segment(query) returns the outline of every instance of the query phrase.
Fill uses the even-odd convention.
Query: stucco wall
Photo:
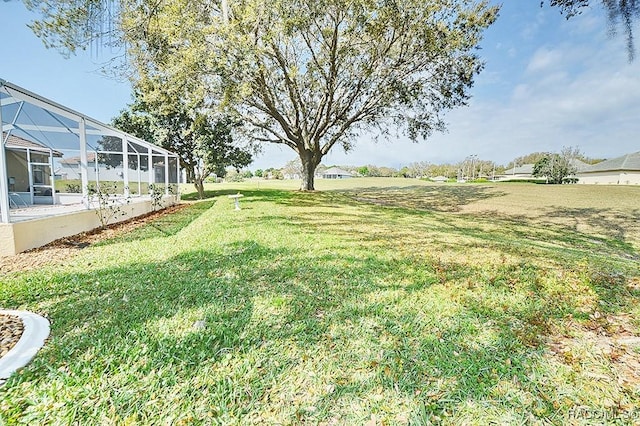
[[[15,250],[14,235],[13,224],[0,223],[0,256],[5,256],[12,255],[16,254]]]
[[[55,240],[94,229],[102,226],[95,210],[84,210],[60,215],[7,224],[0,224],[0,256],[10,256],[34,248],[39,247]],[[120,222],[152,211],[151,200],[137,200],[129,204],[121,207],[124,214],[113,218],[109,223]],[[163,206],[175,204],[178,200],[174,195],[163,198]]]
[[[579,184],[590,184],[613,185],[640,185],[640,172],[635,172],[631,171],[629,172],[603,172],[579,174]]]

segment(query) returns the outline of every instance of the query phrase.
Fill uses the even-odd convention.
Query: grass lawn
[[[296,182],[249,182],[207,186],[209,198],[125,235],[85,249],[62,266],[0,276],[0,307],[26,309],[48,316],[52,323],[52,337],[31,364],[12,377],[0,390],[0,423],[15,424],[383,424],[591,424],[640,422],[640,231],[639,187],[521,185],[436,185],[409,179],[355,179],[317,182],[318,193],[296,192]],[[242,191],[241,211],[236,211],[227,195]]]

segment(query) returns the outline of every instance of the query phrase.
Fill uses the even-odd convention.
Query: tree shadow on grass
[[[244,196],[240,204],[248,204],[265,201],[296,207],[335,207],[343,204],[345,196],[355,201],[385,206],[415,209],[426,211],[455,212],[460,210],[462,206],[484,199],[504,196],[503,192],[497,191],[494,187],[474,185],[475,186],[425,186],[391,187],[379,188],[375,187],[357,188],[350,190],[308,191],[283,190],[271,189],[245,190],[229,189],[205,191],[205,199],[240,193]],[[197,194],[192,193],[183,195],[183,200],[197,200]]]
[[[142,226],[136,228],[128,232],[99,242],[94,245],[98,246],[107,245],[148,239],[169,237],[177,234],[199,217],[214,204],[214,200],[204,200],[206,201],[197,202],[172,213],[162,215],[159,217],[148,221]]]
[[[438,260],[438,252],[458,253],[465,260],[472,249],[487,249],[508,256],[536,260],[547,258],[560,267],[584,269],[584,279],[603,302],[600,309],[606,313],[632,309],[639,292],[629,288],[627,281],[640,274],[640,270],[634,260],[639,259],[640,255],[631,243],[624,240],[632,223],[622,226],[608,238],[592,234],[561,223],[550,223],[544,218],[537,219],[523,216],[506,215],[493,212],[473,218],[469,215],[454,216],[440,213],[433,214],[416,211],[385,209],[384,214],[379,214],[375,207],[352,213],[344,211],[332,212],[300,213],[291,218],[271,217],[271,221],[281,220],[283,225],[296,225],[300,231],[310,234],[328,234],[340,236],[342,244],[377,246],[393,252],[400,248],[406,251],[412,247],[425,247],[425,239],[432,241],[426,247],[432,246],[438,249],[432,252],[416,252],[416,258],[425,257]],[[602,212],[581,210],[575,215],[604,227],[607,223],[598,217]],[[415,225],[413,229],[402,226],[394,226],[395,219],[412,220]],[[471,267],[467,264],[454,268],[461,272]],[[449,268],[454,279],[463,279]],[[440,277],[446,281],[453,277]]]
[[[357,201],[386,206],[442,212],[455,212],[460,211],[462,206],[482,200],[506,195],[492,187],[486,186],[412,186],[406,187],[364,188],[358,188],[347,191],[339,191]]]
[[[372,281],[351,282],[349,278],[379,271],[395,271],[393,265],[382,264],[375,259],[357,259],[328,254],[319,257],[312,265],[289,250],[271,250],[250,240],[222,247],[220,252],[195,251],[181,254],[164,262],[142,263],[84,273],[61,274],[51,280],[34,285],[35,279],[14,288],[9,296],[11,304],[26,305],[43,301],[52,324],[52,339],[30,368],[7,384],[9,398],[17,383],[34,380],[45,394],[52,383],[84,387],[94,376],[111,377],[124,370],[141,379],[161,369],[172,376],[171,383],[190,379],[205,367],[220,362],[223,356],[257,350],[266,344],[286,348],[290,341],[301,350],[324,340],[334,311],[347,299],[358,298],[378,288]],[[119,414],[135,412],[138,403],[150,395],[140,395],[136,403],[121,401],[114,394],[114,399],[107,398],[99,404],[106,413],[112,403]],[[82,401],[64,401],[69,409],[83,412]],[[287,359],[284,364],[272,366],[272,374],[286,374]],[[194,330],[191,324],[199,318],[207,322],[204,330]],[[113,382],[113,392],[123,385]],[[67,390],[64,395],[73,395],[75,390]],[[262,304],[259,313],[255,307],[256,303]]]
[[[545,212],[545,216],[551,219],[559,219],[565,222],[567,227],[569,227],[577,233],[586,228],[595,235],[605,237],[606,239],[618,241],[620,245],[629,248],[633,248],[629,241],[636,244],[636,247],[640,247],[640,210],[634,210],[628,214],[623,213],[612,209],[596,208],[579,208],[551,207],[549,211]]]
[[[536,393],[554,391],[540,388],[528,375],[528,359],[539,352],[528,339],[545,331],[539,327],[523,333],[514,324],[531,325],[540,314],[556,319],[573,312],[573,305],[558,305],[555,295],[541,293],[532,277],[542,273],[538,268],[525,265],[497,272],[493,280],[464,265],[449,265],[445,282],[458,273],[457,280],[468,278],[478,284],[474,289],[457,288],[456,302],[433,284],[441,284],[437,265],[405,258],[382,259],[373,255],[349,256],[329,250],[311,254],[284,249],[272,249],[250,240],[225,245],[214,251],[190,251],[161,262],[148,262],[81,273],[63,273],[39,283],[36,277],[15,286],[2,304],[43,306],[52,322],[52,338],[32,365],[5,385],[7,416],[19,416],[22,411],[31,412],[41,399],[49,400],[47,415],[62,419],[70,413],[85,419],[101,413],[119,413],[122,419],[134,414],[150,419],[168,418],[170,413],[186,413],[201,421],[194,406],[205,405],[215,416],[232,415],[237,419],[252,412],[268,412],[274,401],[302,392],[303,402],[286,404],[278,408],[289,414],[282,421],[323,421],[350,415],[336,411],[350,401],[366,401],[373,413],[381,409],[374,396],[409,401],[414,420],[434,420],[471,401],[486,403],[494,398],[493,392],[500,381],[517,377],[517,388]],[[283,385],[310,373],[325,374],[332,391],[324,385],[302,390]],[[523,303],[499,311],[501,293],[536,291],[536,297],[522,298]],[[456,312],[446,314],[439,303],[458,305]],[[21,394],[31,381],[35,393],[23,398]],[[549,404],[539,415],[549,416],[554,408]],[[206,321],[203,329],[193,327],[195,320]],[[305,411],[305,406],[316,406],[316,411]],[[138,382],[150,387],[147,393]],[[517,286],[510,287],[513,276]],[[326,359],[334,360],[327,368]]]
[[[626,215],[606,209],[575,209],[553,208],[537,218],[505,215],[497,212],[486,212],[481,215],[476,215],[478,224],[496,225],[509,232],[500,233],[505,243],[526,239],[540,242],[539,246],[555,245],[569,249],[575,246],[587,248],[596,252],[601,251],[605,252],[612,251],[627,259],[638,259],[637,253],[640,217],[637,210],[630,215]],[[503,196],[504,193],[487,186],[417,186],[404,188],[364,188],[341,192],[354,200],[389,207],[397,207],[414,211],[415,216],[420,211],[450,213],[460,212],[462,206],[485,199]],[[437,218],[444,226],[434,226],[440,232],[447,226],[449,230],[461,235],[474,237],[493,242],[502,238],[493,233],[488,233],[479,226],[470,226],[468,221],[459,229],[457,218],[443,215]],[[464,217],[473,217],[465,214]]]
[[[371,207],[358,212],[334,211],[251,217],[263,227],[279,221],[291,232],[329,234],[341,237],[331,246],[309,246],[309,250],[274,249],[251,240],[228,244],[209,251],[193,250],[159,262],[148,262],[76,273],[58,273],[52,278],[34,276],[1,293],[4,305],[42,307],[53,321],[53,338],[33,364],[6,385],[8,416],[33,411],[38,403],[46,399],[52,418],[71,412],[91,418],[98,413],[120,413],[123,419],[134,413],[148,419],[169,418],[169,413],[190,414],[195,421],[207,422],[196,406],[202,406],[220,422],[233,423],[252,413],[282,409],[281,423],[320,422],[343,418],[361,424],[369,418],[350,418],[341,406],[363,405],[375,414],[389,401],[406,400],[414,423],[435,422],[471,402],[492,406],[499,383],[511,381],[514,392],[523,391],[535,396],[557,391],[531,378],[530,358],[540,354],[537,341],[548,332],[548,322],[579,313],[577,302],[544,289],[537,277],[545,275],[544,268],[523,263],[486,270],[460,262],[438,263],[434,257],[380,256],[374,252],[348,251],[346,245],[377,242],[393,252],[399,240],[422,248],[426,231],[438,237],[454,233],[460,254],[479,243],[511,254],[516,243],[525,251],[562,258],[564,246],[577,243],[576,250],[588,254],[588,234],[573,233],[571,241],[560,241],[567,229],[532,224],[525,218],[492,217],[487,221],[501,229],[500,236],[471,220],[438,213]],[[249,203],[263,199],[293,205],[304,203],[331,205],[333,195],[262,191],[247,195]],[[639,292],[620,292],[615,285],[596,292],[600,302],[616,296],[623,307],[637,299]],[[526,412],[530,407],[502,399],[496,404],[514,412]],[[395,220],[415,220],[420,232],[394,225]],[[550,417],[555,409],[547,398],[537,416]],[[309,372],[326,377],[326,383],[305,382]],[[206,321],[204,329],[193,328],[195,320]],[[20,396],[31,382],[34,394]],[[522,296],[515,302],[508,299],[514,293]],[[367,222],[371,229],[362,232],[362,222]],[[309,387],[297,388],[296,379]],[[294,395],[304,401],[293,403]]]
[[[251,209],[254,204],[266,202],[295,207],[335,207],[344,204],[344,195],[331,191],[305,191],[291,190],[269,189],[243,190],[230,189],[214,190],[205,191],[205,199],[234,195],[239,193],[243,196],[240,200],[240,205],[242,209],[246,208]],[[197,200],[197,194],[188,194],[183,196],[183,200]]]
[[[544,221],[540,222],[527,217],[515,217],[494,212],[477,216],[450,216],[445,214],[416,211],[396,211],[386,208],[383,215],[375,210],[355,213],[341,212],[330,212],[299,213],[290,218],[272,217],[273,221],[281,221],[282,225],[291,224],[298,225],[300,230],[311,235],[318,233],[329,233],[340,236],[343,240],[355,243],[361,242],[378,246],[388,246],[391,250],[399,241],[406,247],[424,245],[425,239],[433,241],[429,246],[442,250],[450,248],[463,254],[466,248],[481,247],[491,248],[509,254],[531,255],[532,250],[555,259],[577,259],[587,257],[594,257],[600,260],[608,259],[614,262],[627,262],[638,258],[638,253],[630,242],[613,239],[609,239],[578,231],[564,225]],[[414,220],[414,227],[394,226],[395,220]],[[360,229],[359,233],[353,233],[353,229]]]
[[[240,193],[245,197],[249,197],[257,199],[265,198],[273,201],[277,201],[281,199],[287,199],[294,196],[294,191],[281,190],[275,189],[256,189],[252,190],[246,189],[221,189],[219,190],[208,190],[204,191],[204,199],[209,199],[223,196],[234,195]],[[195,201],[199,200],[197,193],[182,194],[182,199],[188,201]]]
[[[224,195],[229,195],[236,194],[240,192],[246,193],[248,191],[240,191],[236,189],[222,189],[218,190],[204,190],[204,196],[202,200],[209,199]],[[196,201],[200,200],[198,193],[194,191],[194,193],[181,194],[181,199],[187,201]]]

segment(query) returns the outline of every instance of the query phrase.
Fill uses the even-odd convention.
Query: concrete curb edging
[[[23,334],[16,344],[4,357],[0,358],[0,386],[17,370],[28,364],[42,347],[50,332],[50,324],[48,320],[41,316],[27,311],[7,310],[0,310],[0,313],[8,315],[18,316],[23,322]]]

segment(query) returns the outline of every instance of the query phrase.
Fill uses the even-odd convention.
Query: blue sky
[[[558,151],[564,146],[577,146],[589,157],[610,158],[640,150],[640,59],[628,64],[623,33],[611,38],[604,13],[598,8],[589,9],[579,16],[568,21],[555,9],[541,7],[538,0],[513,0],[504,3],[498,21],[486,32],[480,55],[487,63],[471,91],[472,98],[468,106],[447,113],[448,133],[433,135],[429,140],[414,144],[403,138],[374,142],[366,135],[361,137],[353,150],[346,154],[337,146],[322,163],[352,165],[372,164],[399,167],[416,161],[457,162],[472,154],[504,164],[516,157],[535,151]],[[47,50],[25,25],[37,16],[28,12],[19,0],[0,2],[0,14],[3,18],[0,28],[0,78],[4,79],[106,123],[130,102],[129,83],[104,77],[99,71],[100,65],[109,58],[112,52],[105,50],[86,51],[67,59],[54,50]],[[280,167],[296,156],[288,147],[267,146],[250,168]]]

